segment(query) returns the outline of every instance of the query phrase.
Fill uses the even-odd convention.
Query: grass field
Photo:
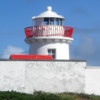
[[[13,92],[0,92],[0,100],[100,100],[100,96],[90,95],[85,94],[81,94],[67,93],[63,93],[57,94],[59,93],[55,94],[40,92],[36,92],[33,94],[28,94],[15,92],[11,91]]]

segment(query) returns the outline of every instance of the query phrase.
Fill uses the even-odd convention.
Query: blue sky
[[[24,42],[25,37],[24,28],[32,25],[32,16],[34,16],[38,15],[45,10],[47,6],[51,6],[53,7],[53,11],[57,12],[59,14],[63,15],[66,19],[66,21],[64,23],[65,26],[72,26],[74,29],[73,37],[74,39],[73,43],[70,46],[70,55],[72,59],[86,59],[87,61],[87,65],[89,65],[100,66],[100,38],[99,40],[100,34],[100,0],[1,0],[0,3],[0,35],[1,33],[0,40],[0,58],[5,58],[9,57],[9,54],[13,53],[13,54],[17,52],[17,54],[26,53],[24,54],[28,53],[29,46]]]

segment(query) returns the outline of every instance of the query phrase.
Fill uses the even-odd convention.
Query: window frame
[[[54,58],[52,59],[56,59],[56,49],[54,48],[50,48],[48,49],[47,48],[48,55],[50,55]],[[50,51],[52,54],[49,53],[49,51],[50,49]],[[53,51],[54,49],[54,53],[53,55]]]

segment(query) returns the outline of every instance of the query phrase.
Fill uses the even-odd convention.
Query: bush
[[[12,91],[13,92],[0,92],[0,100],[100,100],[100,96],[90,95],[85,94],[81,94],[67,93],[54,94],[52,93],[47,93],[39,91],[40,92],[34,92],[34,94],[28,94],[16,92]]]

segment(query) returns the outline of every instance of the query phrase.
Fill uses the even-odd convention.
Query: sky
[[[73,36],[74,40],[70,46],[70,58],[73,59],[87,60],[87,65],[90,66],[100,66],[100,38],[99,40],[100,34],[100,0],[0,0],[0,45],[0,58],[3,59],[8,59],[11,53],[12,54],[28,54],[29,46],[24,41],[26,37],[25,36],[24,28],[30,26],[32,26],[32,17],[35,16],[39,15],[42,12],[44,12],[47,6],[52,6],[53,10],[59,14],[64,16],[66,20],[65,19],[64,25],[66,26],[70,26],[74,28]]]

